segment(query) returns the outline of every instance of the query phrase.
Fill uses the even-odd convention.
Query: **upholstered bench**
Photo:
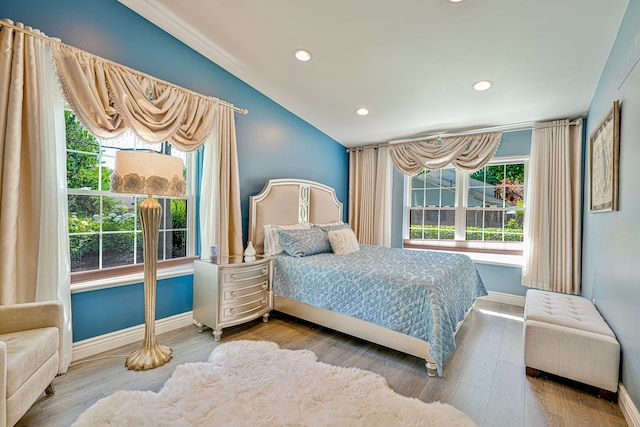
[[[527,375],[538,376],[540,371],[566,378],[598,388],[598,395],[608,400],[615,400],[617,394],[619,375],[620,348],[614,334],[593,304],[585,298],[579,296],[536,290],[527,290],[524,314],[524,359]]]

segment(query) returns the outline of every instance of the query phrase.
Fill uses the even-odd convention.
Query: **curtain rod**
[[[215,97],[204,95],[182,87],[123,65],[105,58],[103,58],[75,47],[62,43],[59,39],[53,38],[47,36],[33,31],[26,28],[22,28],[4,20],[0,19],[0,27],[5,26],[45,41],[48,43],[57,43],[70,48],[93,56],[113,65],[120,67],[140,76],[155,80],[156,82],[184,91],[200,97],[204,97],[210,99],[215,102],[226,106],[241,114],[245,115],[249,112],[247,109],[238,107],[228,102]]]
[[[406,139],[393,140],[383,143],[372,144],[348,148],[347,152],[363,150],[364,149],[374,149],[391,145],[408,143],[433,139],[437,140],[446,137],[462,136],[482,133],[502,131],[511,131],[528,130],[533,129],[534,126],[540,129],[560,126],[562,124],[555,124],[551,122],[546,123],[532,122],[523,122],[521,123],[511,124],[491,127],[476,129],[457,131],[459,132],[445,132]],[[582,118],[576,118],[569,121],[568,125],[577,125],[582,122]]]

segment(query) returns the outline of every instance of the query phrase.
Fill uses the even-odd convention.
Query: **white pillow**
[[[336,230],[330,231],[329,230],[328,235],[332,250],[337,255],[344,255],[359,251],[360,248],[356,236],[351,228],[344,228]]]
[[[284,251],[279,241],[279,236],[278,232],[281,230],[307,230],[311,229],[311,223],[298,223],[300,224],[288,225],[282,225],[264,224],[264,255],[269,256],[281,253]]]

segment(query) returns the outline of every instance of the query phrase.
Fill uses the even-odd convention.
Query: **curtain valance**
[[[390,156],[395,166],[406,175],[413,176],[426,168],[432,170],[439,169],[450,164],[459,169],[466,172],[473,172],[487,164],[496,151],[501,140],[502,132],[493,132],[470,135],[446,137],[440,139],[434,138],[418,141],[390,145]]]
[[[114,138],[129,128],[144,141],[155,143],[167,140],[176,147],[184,151],[193,151],[203,144],[212,129],[218,104],[214,99],[196,94],[162,82],[131,69],[61,43],[51,43],[56,66],[67,99],[78,118],[91,133],[101,138]]]

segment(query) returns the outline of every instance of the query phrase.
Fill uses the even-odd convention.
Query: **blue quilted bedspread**
[[[463,254],[391,248],[362,245],[360,251],[346,255],[327,253],[299,258],[291,257],[284,254],[275,256],[274,290],[275,294],[325,309],[342,313],[430,342],[430,354],[437,364],[440,376],[443,362],[456,348],[454,333],[458,322],[462,320],[476,297],[486,295],[487,291],[471,259]]]

